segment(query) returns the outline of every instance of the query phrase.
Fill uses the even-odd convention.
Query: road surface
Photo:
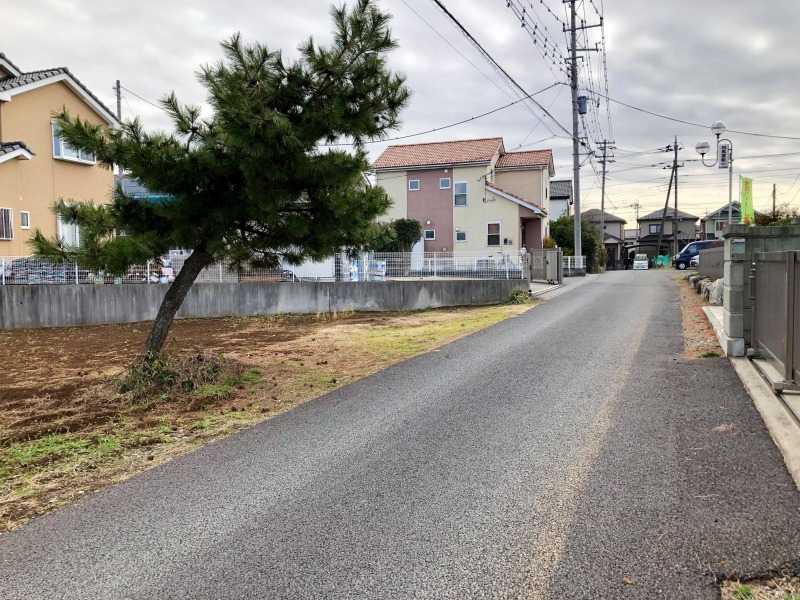
[[[0,537],[0,599],[436,598],[718,598],[717,578],[767,575],[800,555],[800,497],[778,452],[729,363],[725,359],[683,360],[678,285],[673,272],[611,272],[549,300],[520,316],[338,390],[265,423],[90,497]]]

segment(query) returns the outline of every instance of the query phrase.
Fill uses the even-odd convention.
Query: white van
[[[648,270],[649,260],[647,254],[636,254],[634,258],[633,267],[634,270]]]

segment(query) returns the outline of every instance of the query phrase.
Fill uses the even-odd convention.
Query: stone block
[[[722,303],[726,310],[735,314],[740,314],[743,312],[744,304],[744,289],[740,286],[729,286],[725,282],[722,287]]]
[[[743,315],[731,313],[726,309],[724,311],[723,326],[727,336],[731,338],[744,338]]]
[[[710,304],[718,306],[723,304],[723,299],[724,279],[719,279],[713,282],[709,288],[709,295],[708,299]]]
[[[742,286],[749,277],[749,263],[742,262],[726,261],[724,267],[724,280],[733,286]]]

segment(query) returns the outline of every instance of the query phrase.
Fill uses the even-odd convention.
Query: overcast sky
[[[700,166],[694,147],[699,140],[714,141],[708,126],[718,118],[738,133],[728,133],[734,144],[734,201],[738,196],[738,175],[753,177],[757,209],[771,209],[773,183],[777,185],[777,202],[800,206],[800,119],[796,106],[800,91],[800,1],[770,0],[758,3],[742,0],[582,0],[578,11],[590,26],[604,12],[608,97],[604,98],[606,84],[601,52],[591,52],[582,82],[596,102],[585,120],[592,150],[602,138],[614,141],[617,148],[607,176],[606,209],[635,225],[634,202],[641,205],[640,216],[663,206],[670,172],[661,163],[671,163],[672,154],[656,151],[670,145],[677,134],[680,147],[679,209],[701,216],[728,203],[728,171]],[[220,59],[219,41],[240,30],[246,41],[259,41],[294,56],[297,44],[311,34],[322,43],[331,37],[327,0],[226,0],[148,0],[105,2],[94,0],[7,0],[3,8],[4,26],[0,49],[24,71],[66,66],[114,111],[113,82],[120,78],[124,90],[123,119],[138,115],[149,129],[169,129],[169,121],[153,103],[173,89],[183,102],[202,103],[206,96],[194,77],[199,65]],[[393,32],[401,46],[391,57],[392,68],[404,72],[413,95],[397,135],[415,134],[481,115],[517,100],[509,88],[431,0],[380,0],[380,5],[394,15]],[[442,0],[449,10],[529,94],[553,86],[534,98],[571,132],[570,92],[559,66],[543,59],[540,49],[505,0]],[[405,143],[502,136],[507,150],[553,148],[557,178],[572,178],[571,140],[561,128],[536,107],[522,102],[468,123],[394,143]],[[566,18],[562,0],[513,0],[526,8],[526,24],[536,23],[561,54],[567,51],[561,23]],[[582,209],[600,208],[600,164],[586,157],[581,173]],[[591,28],[579,46],[602,44],[601,28]],[[688,125],[629,108],[619,102],[666,117],[703,125]],[[373,160],[388,145],[382,143],[369,145]]]

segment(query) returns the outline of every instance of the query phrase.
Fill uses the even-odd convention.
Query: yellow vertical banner
[[[755,217],[753,203],[753,196],[752,179],[750,178],[742,177],[740,184],[740,223],[749,225],[751,227],[755,225]]]

